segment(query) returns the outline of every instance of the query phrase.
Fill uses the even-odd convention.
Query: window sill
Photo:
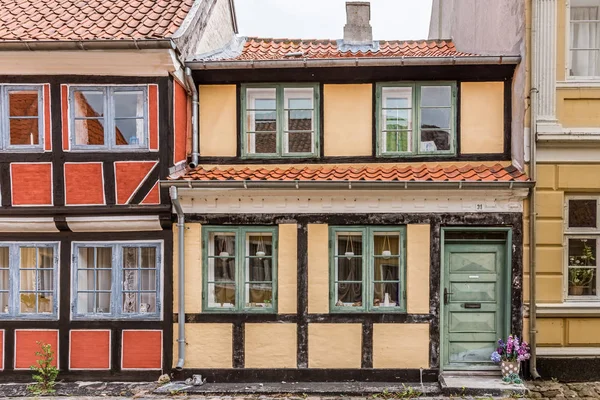
[[[584,79],[578,78],[568,79],[564,81],[559,81],[555,84],[557,88],[565,88],[569,89],[570,88],[574,89],[581,88],[596,88],[600,87],[600,77],[596,78]]]
[[[536,352],[538,356],[543,357],[554,357],[558,358],[563,357],[596,357],[600,356],[600,347],[537,347]]]
[[[408,159],[413,158],[417,158],[430,157],[435,158],[456,157],[456,152],[449,153],[445,152],[443,153],[438,153],[382,153],[377,154],[377,158],[396,158],[394,159],[402,158],[406,158]]]
[[[554,304],[550,303],[540,304],[537,305],[537,315],[542,316],[600,316],[600,299],[597,301],[580,301],[568,300],[562,303],[558,303]]]
[[[162,316],[156,315],[151,315],[147,316],[143,315],[136,314],[128,316],[96,315],[85,316],[79,315],[75,316],[71,316],[71,321],[126,321],[162,321]]]
[[[56,321],[60,318],[56,314],[46,315],[41,314],[19,315],[12,315],[0,314],[0,321]]]

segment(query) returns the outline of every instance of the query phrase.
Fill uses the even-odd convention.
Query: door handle
[[[453,294],[452,292],[448,292],[447,288],[444,288],[444,303],[446,306],[449,302],[449,295]]]

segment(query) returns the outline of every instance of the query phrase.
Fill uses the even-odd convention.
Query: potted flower
[[[499,339],[497,343],[498,345],[497,349],[491,354],[491,360],[495,363],[500,364],[502,374],[505,378],[512,374],[518,374],[520,369],[520,364],[521,362],[530,358],[529,345],[524,341],[521,342],[517,336],[510,335],[506,341]]]

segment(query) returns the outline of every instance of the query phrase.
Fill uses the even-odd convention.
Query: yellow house
[[[600,146],[600,64],[598,39],[600,0],[549,0],[529,2],[528,24],[531,34],[528,49],[531,60],[530,76],[531,88],[531,133],[536,139],[534,157],[536,171],[531,174],[537,180],[535,218],[536,238],[534,258],[536,291],[537,368],[542,375],[570,379],[595,379],[600,363],[600,297],[598,273],[598,247],[600,243]],[[528,262],[525,268],[526,280],[531,279]],[[530,246],[526,243],[525,249],[528,253]]]
[[[511,162],[512,78],[521,57],[510,54],[486,56],[458,51],[451,41],[373,41],[370,31],[368,2],[347,3],[349,17],[342,40],[282,40],[238,37],[220,51],[196,56],[186,64],[197,89],[197,105],[191,164],[160,184],[169,188],[179,223],[174,228],[174,367],[206,376],[213,380],[420,380],[437,380],[441,371],[497,369],[489,360],[497,339],[511,332],[521,334],[523,327],[523,201],[533,183]]]

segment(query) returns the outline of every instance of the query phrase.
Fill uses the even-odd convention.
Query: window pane
[[[227,283],[208,283],[208,307],[218,307],[231,308],[235,307],[235,284]]]
[[[0,314],[5,314],[10,312],[10,308],[8,302],[8,293],[6,292],[0,292]]]
[[[569,239],[568,244],[569,266],[577,267],[592,266],[596,266],[596,239],[584,238],[586,239]]]
[[[143,269],[142,271],[141,269],[141,289],[144,290],[156,290],[156,274],[155,270],[147,270]]]
[[[276,117],[276,110],[260,110],[258,111],[247,111],[247,132],[274,132],[277,130]]]
[[[421,133],[420,151],[425,152],[446,151],[451,149],[451,139],[452,137],[450,131],[438,130],[422,130]]]
[[[286,110],[286,130],[293,131],[309,131],[313,130],[313,110]]]
[[[273,242],[271,233],[251,233],[247,235],[247,256],[273,256]]]
[[[276,88],[246,88],[247,103],[246,108],[249,110],[272,110],[276,109]]]
[[[135,313],[139,312],[140,306],[138,303],[138,293],[134,292],[123,292],[123,298],[122,313]]]
[[[389,152],[403,152],[410,151],[412,147],[411,145],[412,139],[412,131],[405,131],[391,131],[383,132],[384,146],[384,151]]]
[[[95,313],[95,293],[78,293],[77,298],[77,313],[82,314]]]
[[[412,87],[383,87],[382,90],[382,108],[386,109],[391,108],[412,108]]]
[[[9,267],[9,248],[7,247],[0,247],[0,268],[4,268],[8,269]]]
[[[10,145],[35,145],[39,144],[39,120],[36,118],[23,119],[17,118],[11,118],[9,123],[10,125]]]
[[[138,268],[140,260],[139,259],[139,248],[135,247],[123,247],[123,268],[127,268],[132,269]]]
[[[20,303],[19,312],[23,314],[27,314],[36,313],[37,305],[37,293],[20,293]]]
[[[400,237],[399,233],[392,232],[390,233],[382,232],[378,232],[373,234],[375,256],[383,256],[400,255]]]
[[[111,303],[112,294],[110,292],[108,293],[100,293],[96,294],[96,308],[95,312],[98,313],[111,313],[112,310]]]
[[[362,283],[336,283],[336,306],[349,306],[362,307]]]
[[[140,306],[137,312],[144,313],[156,313],[157,311],[156,297],[156,293],[141,293],[140,297],[141,299]]]
[[[569,268],[569,296],[596,296],[596,284],[597,274],[596,269],[576,268]]]
[[[336,281],[362,281],[363,273],[363,262],[362,257],[351,257],[344,256],[340,257],[336,257],[335,261],[337,266],[337,274]]]
[[[36,270],[32,269],[27,269],[23,270],[20,270],[20,291],[33,291],[37,290],[36,277]]]
[[[7,269],[0,269],[0,291],[9,290],[9,270]]]
[[[337,246],[336,253],[338,255],[353,256],[358,255],[362,255],[362,241],[363,243],[362,233],[358,232],[336,232],[336,238]]]
[[[312,88],[284,88],[284,101],[285,109],[313,109],[314,89]]]
[[[451,86],[421,86],[421,106],[428,107],[451,107]]]
[[[403,110],[389,109],[383,111],[382,125],[381,130],[406,130],[412,128],[412,110]]]
[[[260,283],[262,284],[246,284],[246,294],[247,302],[246,307],[272,307],[272,284]]]
[[[600,63],[598,58],[600,54],[597,50],[600,45],[598,41],[598,34],[600,26],[597,22],[588,22],[599,19],[598,7],[577,7],[571,6],[570,12],[571,18],[570,37],[571,59],[571,65],[570,76],[598,76]]]
[[[35,269],[37,266],[37,253],[36,248],[30,247],[20,247],[20,268],[31,268]]]
[[[275,132],[271,133],[248,133],[248,145],[249,153],[264,154],[277,153],[277,136]]]
[[[571,51],[571,65],[570,76],[600,76],[600,51],[596,49],[591,50],[575,49]]]
[[[421,108],[421,128],[426,129],[449,129],[451,125],[451,108]]]
[[[41,291],[54,291],[54,271],[47,269],[45,270],[38,270],[37,274],[38,278],[38,289]]]
[[[374,283],[373,302],[374,307],[399,307],[399,286],[400,286],[398,282],[387,282],[383,283]]]
[[[288,132],[287,135],[287,146],[286,153],[313,153],[313,136],[314,132]]]
[[[141,250],[141,268],[152,268],[152,269],[156,268],[156,261],[157,263],[156,254],[156,248],[154,247],[142,247]]]
[[[568,223],[569,227],[579,228],[580,227],[588,227],[597,228],[597,205],[596,200],[590,199],[588,200],[569,200],[568,205]]]
[[[11,90],[8,92],[9,112],[10,117],[38,116],[38,90]]]
[[[235,240],[235,233],[211,233],[209,237],[210,246],[209,251],[209,256],[234,257],[236,253]]]
[[[87,291],[95,289],[95,277],[96,275],[94,270],[79,270],[77,273],[77,286],[79,291]]]
[[[49,292],[45,292],[47,293],[40,293],[38,296],[38,312],[41,313],[52,313],[53,311],[53,301],[54,297],[53,293]]]
[[[114,93],[113,96],[114,114],[116,118],[129,117],[139,117],[143,118],[144,114],[144,91],[126,91],[128,92],[119,91]]]
[[[77,90],[73,92],[73,100],[71,105],[74,107],[74,113],[75,117],[98,117],[104,115],[104,93],[100,91]]]
[[[40,247],[36,250],[38,250],[38,264],[39,268],[53,269],[54,265],[54,249],[50,247]]]
[[[75,138],[75,145],[105,145],[105,138],[104,119],[86,119],[84,120],[75,120],[74,124]]]
[[[144,119],[139,118],[135,119],[115,119],[115,145],[140,145],[144,143]]]

